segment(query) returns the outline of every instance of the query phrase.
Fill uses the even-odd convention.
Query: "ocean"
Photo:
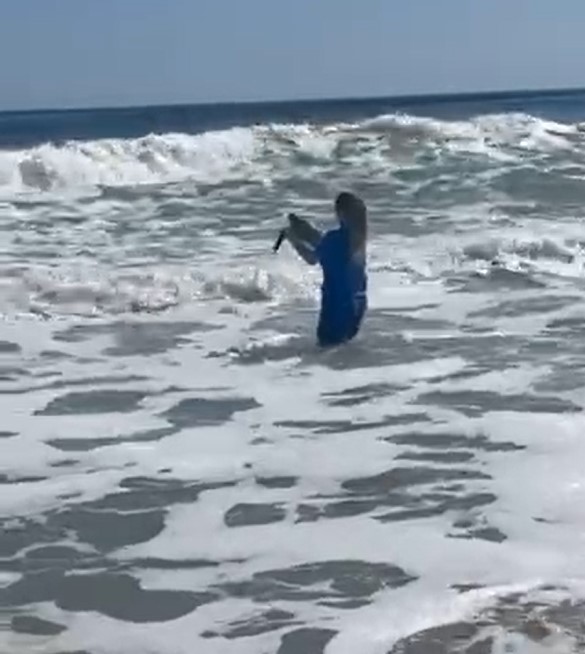
[[[351,100],[3,113],[0,125],[0,653],[5,654],[566,654],[585,650],[585,90]],[[325,228],[333,224],[333,198],[342,189],[361,194],[369,209],[369,310],[359,336],[350,344],[322,352],[316,345],[320,270],[304,265],[286,243],[276,255],[271,247],[290,210]]]

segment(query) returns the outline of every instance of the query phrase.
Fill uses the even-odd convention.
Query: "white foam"
[[[329,643],[325,650],[326,654],[349,654],[357,649],[373,654],[385,654],[399,641],[421,631],[442,625],[475,620],[485,611],[495,606],[499,598],[517,593],[535,601],[549,601],[556,594],[537,591],[537,580],[532,583],[503,585],[469,591],[463,594],[434,591],[422,597],[418,594],[404,592],[400,602],[381,602],[371,610],[366,609],[360,617],[352,623],[348,620],[345,629]],[[575,638],[553,628],[552,633],[538,643],[518,633],[514,634],[499,626],[485,628],[480,632],[478,640],[491,636],[494,640],[494,654],[547,654],[559,652],[570,654],[574,652]],[[556,593],[562,599],[567,599],[573,592],[582,593],[582,589],[570,583],[564,593]]]
[[[1,486],[0,515],[41,521],[44,514],[120,492],[120,482],[127,477],[229,485],[204,491],[196,502],[171,504],[160,535],[110,554],[127,565],[136,557],[175,559],[211,558],[219,566],[190,570],[132,570],[146,588],[179,588],[199,592],[224,581],[244,581],[257,572],[320,561],[349,559],[398,565],[418,579],[401,589],[382,589],[368,606],[346,612],[307,601],[274,603],[306,625],[340,630],[326,654],[388,652],[396,640],[424,628],[475,616],[507,592],[582,576],[585,509],[581,415],[477,408],[472,418],[452,407],[419,402],[427,393],[480,392],[497,396],[533,395],[542,381],[579,361],[576,353],[548,351],[541,359],[515,358],[511,349],[507,369],[480,374],[474,354],[484,360],[513,334],[531,345],[551,320],[578,315],[572,304],[519,316],[498,314],[499,305],[580,294],[581,236],[575,216],[510,218],[505,212],[515,199],[493,193],[490,184],[524,157],[534,162],[581,148],[570,127],[523,115],[491,116],[455,122],[393,115],[358,124],[261,126],[189,136],[179,134],[44,146],[25,151],[0,153],[0,187],[9,198],[32,186],[45,189],[16,207],[10,201],[1,206],[10,227],[1,232],[0,299],[2,340],[22,347],[1,353],[6,372],[0,403],[4,429],[18,435],[0,439],[0,473],[11,479],[40,478]],[[342,352],[320,353],[314,345],[321,272],[305,267],[287,246],[272,256],[270,236],[290,204],[321,220],[332,210],[323,190],[349,181],[372,189],[369,298],[372,322],[367,319],[358,342]],[[443,470],[452,464],[396,457],[424,453],[424,445],[405,445],[393,436],[408,433],[428,438],[450,435],[507,444],[502,450],[467,446],[471,459],[459,467],[484,474],[462,479],[463,493],[490,493],[494,501],[477,509],[455,508],[439,515],[384,523],[374,519],[392,508],[382,505],[360,515],[297,522],[299,504],[315,508],[348,498],[343,483],[413,465]],[[171,622],[135,626],[89,612],[71,613],[47,604],[26,608],[70,627],[50,642],[13,634],[6,649],[15,652],[85,649],[106,654],[199,652],[206,654],[276,651],[282,630],[244,639],[205,639],[199,633],[247,618],[262,608],[250,599],[224,599]],[[259,405],[212,424],[194,425],[157,440],[129,440],[138,432],[169,427],[164,414],[182,400],[201,398],[219,401],[252,397]],[[136,409],[127,413],[52,415],[34,414],[67,393],[103,388],[148,392]],[[509,291],[494,287],[463,293],[446,282],[468,279],[494,258],[529,275],[547,276],[547,288]],[[279,504],[284,518],[269,524],[228,528],[223,517],[237,503]],[[153,327],[161,333],[161,351],[136,350],[106,325],[114,321]],[[469,538],[450,538],[458,520],[499,529],[508,537],[501,543]],[[180,344],[165,346],[165,327],[181,320],[212,328],[187,333]],[[416,195],[426,193],[437,163],[457,164],[438,173],[445,190],[428,205]],[[49,441],[111,438],[93,449],[63,452]],[[465,200],[451,199],[450,188],[461,190],[459,169],[471,160],[482,170],[465,181]],[[53,340],[54,332],[77,326],[97,327],[69,340]],[[529,653],[529,644],[501,633],[496,645]],[[584,405],[578,377],[572,390],[546,393]],[[454,583],[484,583],[487,588],[462,594],[446,589]],[[261,486],[259,477],[295,477],[285,488]],[[95,185],[129,185],[128,193],[100,194]],[[291,179],[315,190],[299,200]],[[431,482],[416,484],[405,493],[431,493]],[[70,189],[87,195],[83,204],[65,196]],[[43,350],[59,350],[63,360],[40,357]],[[382,349],[379,365],[372,365],[372,345]],[[433,164],[416,163],[420,154],[437,156]],[[115,381],[134,374],[146,380]],[[17,578],[3,575],[0,586]]]
[[[265,255],[247,263],[243,257],[237,265],[227,269],[221,259],[208,264],[201,257],[196,268],[189,264],[161,265],[153,272],[139,265],[118,270],[90,261],[64,260],[57,265],[28,264],[0,281],[0,311],[9,314],[31,311],[43,315],[80,315],[89,316],[144,313],[161,314],[174,307],[199,301],[221,300],[240,305],[283,303],[297,299],[315,300],[319,283],[316,270],[307,271],[289,255],[276,258]]]
[[[0,187],[5,186],[17,189],[32,189],[47,190],[68,187],[89,187],[97,185],[131,185],[192,178],[198,181],[209,182],[219,177],[225,177],[254,157],[257,145],[252,129],[234,128],[230,130],[205,133],[193,136],[182,134],[149,135],[138,139],[106,139],[98,141],[70,142],[60,145],[45,144],[28,150],[12,151],[0,151]]]
[[[87,193],[97,185],[110,186],[165,183],[184,180],[204,184],[230,180],[257,181],[270,186],[275,178],[290,176],[292,162],[298,175],[313,174],[310,165],[303,174],[302,168],[312,162],[316,167],[333,164],[335,159],[351,161],[374,174],[391,171],[396,160],[408,162],[409,139],[414,139],[420,147],[435,144],[449,152],[483,155],[505,162],[517,161],[515,148],[541,153],[580,147],[579,142],[570,138],[578,133],[574,126],[544,120],[523,114],[487,115],[465,121],[451,121],[391,113],[356,124],[342,123],[326,126],[278,124],[253,127],[237,127],[194,135],[178,133],[152,134],[136,139],[107,139],[92,141],[71,141],[60,145],[44,144],[24,150],[0,150],[0,191],[5,198],[11,193],[25,191],[57,192],[76,189]],[[390,149],[377,138],[377,134],[389,134],[396,140]],[[356,130],[369,141],[365,148],[353,140]],[[310,159],[295,163],[292,157],[300,154]]]

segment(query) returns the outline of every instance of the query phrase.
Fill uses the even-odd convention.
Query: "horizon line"
[[[287,98],[264,100],[234,100],[191,102],[184,101],[163,103],[141,104],[102,105],[94,106],[71,106],[18,109],[0,109],[0,115],[46,113],[72,113],[98,111],[120,111],[136,109],[180,108],[207,107],[222,107],[243,105],[252,106],[274,106],[288,104],[332,104],[343,102],[356,104],[377,101],[404,102],[411,103],[430,101],[449,101],[455,99],[466,101],[484,98],[502,98],[518,96],[543,95],[550,96],[568,95],[585,92],[585,87],[550,87],[538,88],[505,89],[484,91],[442,92],[402,94],[394,95],[372,95]]]

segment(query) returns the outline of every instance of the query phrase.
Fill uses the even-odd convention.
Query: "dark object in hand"
[[[274,253],[278,252],[279,249],[286,235],[286,231],[287,230],[283,229],[279,232],[279,234],[273,246],[273,251]]]

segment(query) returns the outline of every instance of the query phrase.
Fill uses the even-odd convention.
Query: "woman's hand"
[[[288,216],[289,225],[285,229],[287,238],[297,238],[302,240],[306,240],[306,231],[308,224],[307,222],[293,213],[290,213]]]
[[[314,248],[321,239],[321,232],[313,227],[308,221],[299,217],[293,213],[288,214],[289,226],[289,240],[291,239],[300,240]]]

